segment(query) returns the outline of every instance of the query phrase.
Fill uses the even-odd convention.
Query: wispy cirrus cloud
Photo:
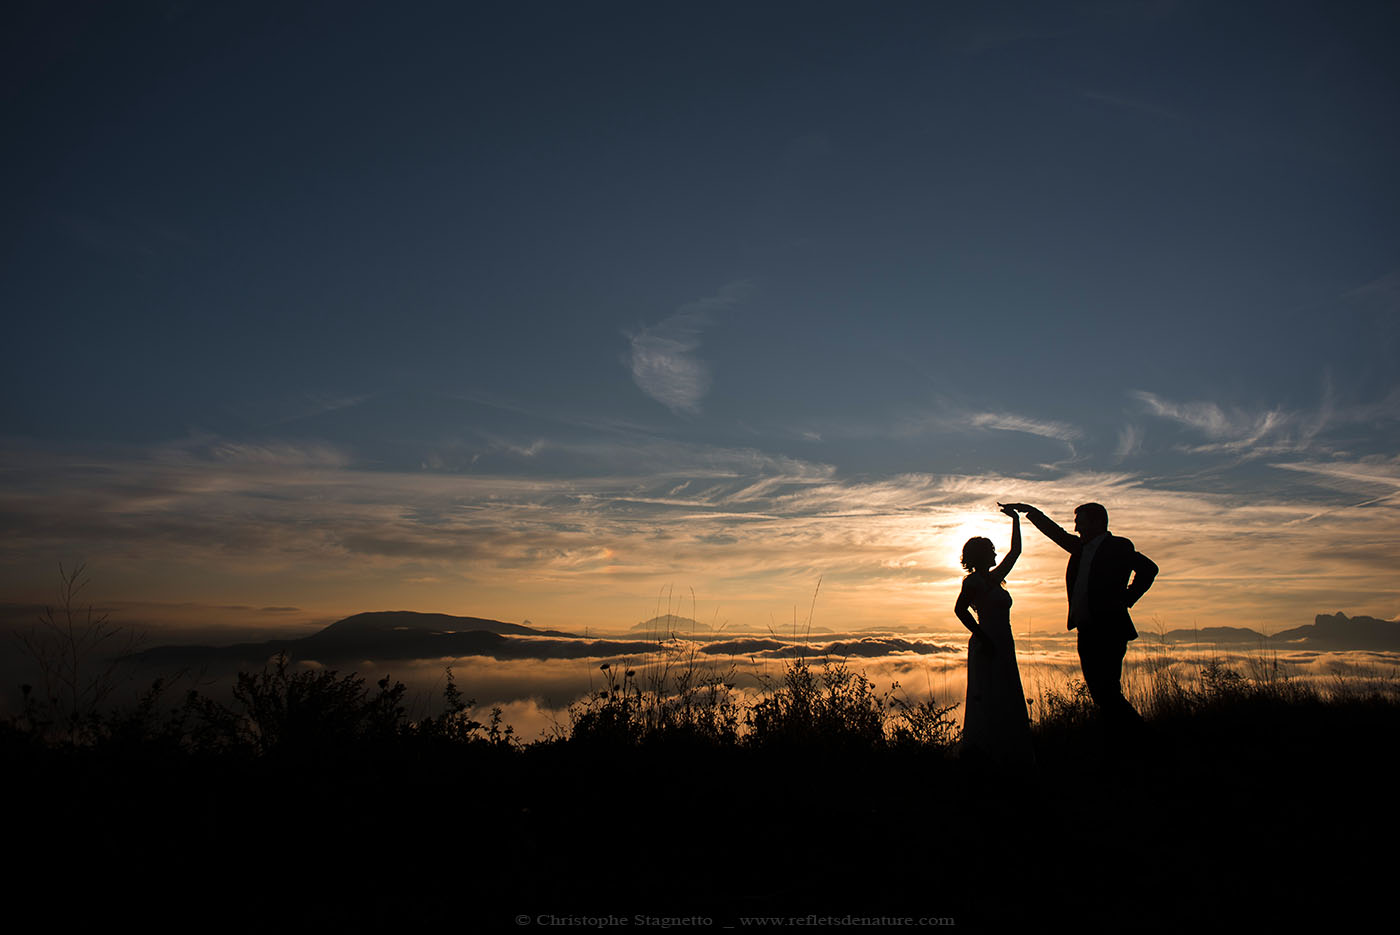
[[[933,432],[965,433],[970,430],[988,430],[1020,433],[1062,442],[1073,452],[1075,442],[1082,438],[1084,433],[1076,426],[1064,422],[1007,411],[972,410],[944,400],[929,410],[905,416],[899,419],[889,434],[899,437],[911,437]]]
[[[1395,269],[1379,277],[1361,285],[1345,293],[1346,297],[1379,300],[1386,307],[1392,310],[1400,308],[1400,269]]]
[[[1271,467],[1307,475],[1316,485],[1348,496],[1348,501],[1319,509],[1306,515],[1289,520],[1285,525],[1310,524],[1321,518],[1372,507],[1382,507],[1400,503],[1400,456],[1392,457],[1371,457],[1356,461],[1347,461],[1275,463]],[[1400,536],[1392,535],[1387,551],[1392,553],[1400,544]]]
[[[261,427],[286,426],[330,412],[351,408],[374,398],[374,394],[366,393],[353,394],[324,391],[305,390],[287,394],[256,396],[228,405],[228,411],[252,425]]]
[[[1130,423],[1126,425],[1119,431],[1117,443],[1114,452],[1114,460],[1119,463],[1140,452],[1143,446],[1144,434],[1138,426]]]
[[[1379,502],[1400,497],[1400,456],[1388,458],[1377,457],[1354,461],[1276,463],[1271,466],[1281,469],[1311,475],[1320,483],[1341,490],[1351,492],[1386,493],[1365,502]]]
[[[974,427],[1024,434],[1056,441],[1066,446],[1067,456],[1059,461],[1039,464],[1040,469],[1054,471],[1061,470],[1080,459],[1076,444],[1083,434],[1078,428],[1067,423],[1012,413],[984,412],[970,415],[970,422]]]
[[[1329,375],[1325,375],[1321,394],[1316,406],[1254,408],[1222,405],[1208,401],[1179,402],[1142,390],[1129,394],[1143,405],[1146,412],[1181,429],[1173,449],[1190,455],[1223,456],[1225,467],[1241,468],[1265,458],[1278,460],[1269,466],[1336,478],[1354,477],[1378,471],[1375,466],[1396,456],[1388,440],[1388,427],[1400,422],[1400,387],[1391,388],[1386,394],[1368,399],[1343,399],[1334,389]],[[1365,467],[1353,470],[1353,463]]]
[[[1029,417],[1010,413],[983,412],[971,415],[969,421],[974,426],[1004,431],[1016,432],[1053,439],[1071,444],[1082,436],[1082,431],[1066,423]]]
[[[1143,404],[1149,414],[1175,423],[1209,440],[1203,443],[1187,446],[1187,450],[1194,453],[1221,452],[1249,456],[1255,456],[1304,451],[1314,446],[1317,437],[1334,419],[1336,412],[1330,391],[1326,392],[1318,409],[1311,412],[1277,407],[1265,410],[1250,410],[1236,407],[1227,408],[1210,401],[1177,402],[1147,391],[1135,391],[1131,395]]]
[[[686,305],[661,321],[628,335],[630,344],[629,364],[633,380],[642,391],[674,412],[698,416],[701,410],[701,402],[711,386],[709,366],[694,353],[700,348],[700,334],[712,321],[715,314],[733,308],[749,291],[748,283],[741,282],[727,285],[716,294]]]

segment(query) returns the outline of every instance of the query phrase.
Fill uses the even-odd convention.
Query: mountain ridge
[[[261,661],[283,652],[292,658],[337,661],[362,658],[407,659],[486,654],[502,645],[508,636],[533,636],[578,638],[580,634],[476,617],[406,611],[375,611],[350,615],[306,637],[219,646],[197,645],[171,645],[155,647],[132,656],[143,663],[195,663],[219,661]]]
[[[1298,648],[1342,650],[1400,650],[1400,620],[1390,621],[1363,615],[1351,617],[1340,611],[1335,614],[1317,614],[1313,624],[1290,628],[1267,635],[1251,628],[1224,626],[1171,630],[1162,635],[1168,642],[1229,643],[1288,643]]]

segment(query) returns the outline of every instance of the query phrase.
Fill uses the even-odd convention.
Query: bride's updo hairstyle
[[[961,564],[969,573],[988,570],[992,567],[995,559],[995,548],[992,542],[986,537],[973,537],[966,542],[962,551]]]

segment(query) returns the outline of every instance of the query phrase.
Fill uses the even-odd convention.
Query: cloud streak
[[[1394,421],[1400,408],[1395,405],[1397,395],[1394,391],[1384,400],[1367,404],[1339,406],[1328,379],[1316,410],[1277,408],[1257,410],[1223,406],[1211,401],[1177,402],[1147,391],[1135,391],[1130,395],[1143,405],[1148,414],[1173,423],[1208,441],[1182,446],[1182,450],[1194,454],[1222,453],[1248,458],[1285,454],[1308,453],[1329,454],[1335,447],[1327,438],[1336,428],[1381,420]]]
[[[1296,416],[1278,409],[1257,413],[1250,413],[1239,410],[1227,410],[1212,402],[1174,402],[1150,392],[1138,391],[1132,395],[1143,403],[1150,414],[1177,423],[1213,440],[1211,444],[1194,446],[1196,451],[1221,450],[1241,451],[1253,448],[1271,436],[1277,438],[1283,431],[1296,424]]]
[[[1082,436],[1082,431],[1065,423],[1006,413],[983,412],[971,415],[968,419],[973,426],[1004,431],[1016,432],[1053,439],[1070,444]]]
[[[708,365],[694,354],[700,348],[700,334],[712,322],[715,314],[733,308],[749,290],[745,283],[727,285],[715,295],[684,306],[663,320],[629,335],[630,352],[629,365],[634,382],[643,392],[675,413],[699,416],[703,398],[710,389],[711,379]]]

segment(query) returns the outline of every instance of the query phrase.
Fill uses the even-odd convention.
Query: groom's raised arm
[[[1037,508],[1023,504],[1015,504],[1017,508],[1024,508],[1025,515],[1039,531],[1067,551],[1073,552],[1079,547],[1080,543],[1079,537],[1066,531]]]

